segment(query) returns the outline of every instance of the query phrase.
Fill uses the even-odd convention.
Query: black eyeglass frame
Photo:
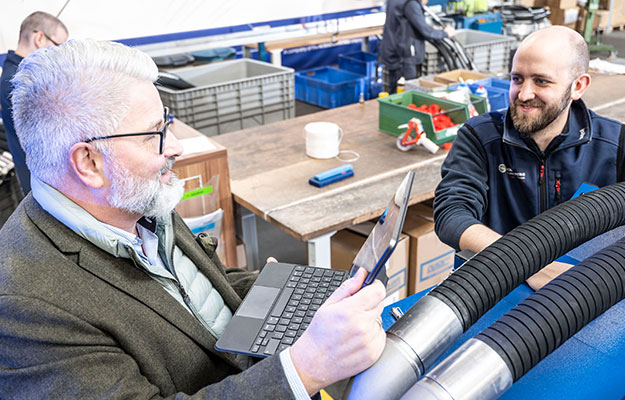
[[[97,140],[101,140],[122,137],[130,137],[143,136],[154,135],[158,134],[160,138],[159,149],[159,155],[163,155],[163,150],[164,144],[167,134],[167,129],[170,124],[173,123],[174,116],[169,113],[168,107],[164,107],[164,118],[165,122],[163,126],[159,131],[155,131],[138,133],[127,133],[104,136],[91,138],[84,141],[85,143],[89,143]]]
[[[61,44],[59,43],[58,43],[54,40],[47,34],[43,31],[37,30],[33,30],[33,33],[39,33],[39,32],[43,34],[45,38],[49,40],[51,42],[56,46],[58,46]]]

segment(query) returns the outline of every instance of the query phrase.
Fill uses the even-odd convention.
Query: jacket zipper
[[[539,213],[544,212],[547,208],[546,188],[545,169],[545,162],[544,157],[540,155],[529,149],[527,147],[521,146],[513,142],[504,139],[503,142],[512,146],[524,149],[535,155],[538,159],[539,163],[539,177],[538,181],[539,193],[539,206],[540,208]]]
[[[192,314],[200,324],[216,338],[219,336],[216,333],[200,315],[199,313],[192,303],[190,297],[180,282],[175,271],[173,260],[173,251],[175,247],[175,240],[173,240],[169,259],[171,267],[171,271],[174,278],[173,281],[174,285],[177,289],[183,300]],[[136,267],[150,276],[158,276],[139,266],[139,264],[133,255],[135,254],[133,249],[129,246],[125,245],[131,259]]]
[[[555,177],[555,186],[556,200],[556,204],[560,204],[561,200],[561,179],[560,172],[556,172]]]
[[[172,275],[175,277],[174,281],[183,299],[183,300],[194,316],[206,330],[210,332],[215,338],[219,338],[217,334],[201,316],[198,311],[193,304],[189,296],[184,288],[180,282],[175,270],[173,257],[174,253],[175,245],[175,236],[172,240],[172,244],[170,250],[170,258],[169,258],[171,269]]]
[[[540,203],[540,213],[544,212],[547,208],[546,203],[547,202],[546,195],[546,188],[545,169],[545,165],[544,160],[541,159],[539,169],[539,179]]]

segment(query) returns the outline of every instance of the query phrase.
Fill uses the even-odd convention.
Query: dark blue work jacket
[[[2,73],[0,76],[0,112],[3,120],[8,146],[11,153],[20,184],[25,196],[30,190],[30,174],[25,161],[25,155],[15,131],[12,115],[11,93],[14,88],[10,81],[16,73],[18,66],[23,58],[10,50],[8,53],[2,68]]]
[[[455,248],[459,247],[460,236],[471,225],[481,223],[503,235],[543,211],[571,198],[583,182],[602,187],[623,180],[624,137],[625,129],[621,123],[598,115],[587,109],[582,100],[572,102],[567,123],[561,134],[552,141],[543,153],[531,138],[514,130],[508,114],[496,113],[485,114],[469,120],[459,131],[452,148],[442,167],[442,179],[435,192],[434,211],[436,232],[442,241]]]
[[[403,76],[407,79],[415,78],[414,73],[416,65],[422,64],[425,59],[425,40],[440,40],[448,36],[444,31],[435,29],[428,25],[425,19],[423,6],[419,0],[388,0],[386,8],[386,16],[380,53],[380,62],[390,70],[402,70]]]

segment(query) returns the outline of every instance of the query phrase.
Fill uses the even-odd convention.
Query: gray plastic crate
[[[278,66],[250,59],[241,59],[194,67],[184,68],[171,71],[196,87],[179,91],[158,86],[158,88],[163,104],[167,106],[176,117],[208,136],[212,136],[228,132],[292,118],[295,116],[294,82],[294,71],[290,68]]]
[[[507,71],[511,48],[516,42],[516,38],[493,33],[467,29],[465,30],[457,30],[455,37],[464,48],[473,61],[478,70],[496,72]],[[422,71],[423,75],[437,74],[446,70],[443,58],[438,54],[438,50],[426,41],[426,57],[422,67]]]

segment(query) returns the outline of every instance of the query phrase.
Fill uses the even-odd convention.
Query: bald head
[[[570,74],[570,78],[573,79],[582,74],[587,73],[590,59],[589,50],[585,40],[580,34],[572,29],[562,26],[552,26],[534,32],[525,38],[520,45],[517,52],[523,52],[527,51],[534,52],[540,50],[547,52],[557,61],[565,64]]]

